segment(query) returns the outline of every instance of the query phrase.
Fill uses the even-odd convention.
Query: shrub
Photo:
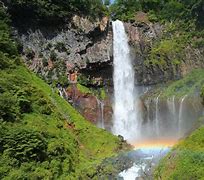
[[[0,96],[0,119],[4,120],[5,121],[13,121],[11,122],[15,121],[18,116],[19,116],[20,112],[18,104],[18,102],[17,98],[10,93],[8,92],[4,92],[6,93],[1,93]]]
[[[19,128],[13,128],[7,132],[4,133],[0,140],[0,144],[2,144],[3,153],[8,156],[14,158],[20,162],[18,163],[33,161],[42,161],[46,159],[46,156],[47,142],[45,138],[45,135],[36,131],[23,129]]]

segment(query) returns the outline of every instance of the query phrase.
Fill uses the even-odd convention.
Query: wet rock
[[[86,92],[82,92],[78,89],[77,89],[76,85],[72,85],[66,89],[66,99],[70,102],[71,102],[74,107],[88,120],[95,124],[98,124],[101,120],[102,116],[101,113],[103,113],[103,119],[105,126],[106,129],[110,129],[112,124],[112,106],[111,102],[108,98],[104,99],[105,100],[99,100],[94,94]],[[99,105],[100,101],[104,104],[103,107],[103,112],[101,112],[102,110],[100,104]]]

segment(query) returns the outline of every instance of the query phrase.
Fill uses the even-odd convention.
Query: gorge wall
[[[27,65],[33,70],[48,80],[57,80],[67,75],[69,71],[77,67],[86,78],[88,84],[98,85],[100,78],[109,82],[109,85],[112,85],[112,64],[113,50],[112,46],[113,42],[112,31],[112,26],[108,17],[105,17],[92,21],[85,17],[81,17],[76,15],[65,26],[60,28],[50,27],[45,28],[43,27],[25,27],[27,28],[17,27],[15,33],[22,46],[22,54]],[[162,25],[158,23],[153,23],[149,22],[146,13],[141,13],[134,23],[125,23],[126,31],[129,36],[129,41],[132,51],[132,57],[134,61],[135,72],[137,77],[136,81],[138,85],[150,85],[179,79],[195,68],[200,68],[204,67],[203,56],[204,47],[195,47],[190,43],[183,47],[179,47],[174,40],[170,31],[171,24]],[[106,69],[106,73],[100,72],[102,69]]]
[[[70,23],[66,24],[63,28],[47,27],[46,28],[42,26],[33,28],[17,27],[15,34],[19,41],[22,46],[22,54],[26,64],[33,70],[46,79],[46,80],[51,81],[57,80],[67,76],[67,73],[71,70],[75,68],[81,69],[92,69],[92,65],[95,68],[100,68],[100,64],[105,64],[106,67],[110,64],[112,56],[112,37],[111,32],[109,26],[109,20],[106,16],[93,22],[85,17],[80,17],[76,15],[71,19]]]
[[[14,33],[21,45],[21,52],[24,60],[27,66],[51,84],[57,85],[63,92],[63,96],[83,115],[92,122],[96,124],[101,121],[105,122],[106,129],[110,129],[112,125],[112,106],[113,84],[112,78],[113,72],[113,39],[112,24],[107,16],[93,21],[86,17],[82,17],[75,15],[67,24],[62,27],[56,27],[50,26],[45,28],[42,26],[36,27],[20,26],[16,26]],[[158,84],[174,80],[178,80],[193,70],[191,69],[204,67],[203,56],[204,47],[194,47],[190,42],[186,47],[178,46],[174,40],[170,31],[171,24],[162,25],[158,23],[150,23],[145,13],[139,13],[134,22],[124,23],[126,31],[128,35],[129,43],[131,50],[131,57],[133,61],[137,86],[146,86]],[[85,91],[81,88],[69,85],[68,77],[75,71],[78,73],[78,83],[85,87],[94,91]],[[141,101],[141,107],[145,117],[147,108],[146,98]],[[101,98],[100,93],[101,89],[105,92],[105,97]],[[141,93],[143,93],[149,88],[144,88]],[[103,115],[103,121],[101,118]]]

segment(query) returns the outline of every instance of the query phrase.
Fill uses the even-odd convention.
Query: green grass
[[[26,112],[20,115],[18,120],[11,123],[7,122],[1,123],[0,127],[8,129],[11,135],[14,130],[18,132],[22,129],[23,133],[26,130],[30,132],[34,132],[42,134],[46,148],[45,149],[46,158],[40,162],[36,160],[31,160],[23,162],[19,161],[20,164],[17,167],[14,163],[15,159],[12,155],[7,155],[6,150],[2,151],[0,149],[0,178],[3,179],[9,178],[11,179],[28,177],[39,178],[64,178],[75,179],[81,177],[87,179],[88,176],[93,177],[97,175],[97,169],[105,158],[115,156],[122,150],[122,146],[120,140],[106,131],[95,127],[85,119],[69,104],[57,94],[55,89],[51,89],[46,83],[28,70],[22,66],[18,66],[12,70],[8,69],[0,72],[1,81],[6,91],[6,88],[15,95],[17,90],[25,91],[29,94],[28,99],[32,107],[32,112]],[[0,144],[3,142],[0,137]],[[9,161],[13,162],[9,165]]]
[[[204,126],[202,126],[191,134],[189,137],[183,140],[176,146],[173,149],[160,163],[158,167],[156,168],[155,173],[155,179],[171,180],[175,179],[184,180],[199,179],[203,179],[204,175]]]
[[[77,89],[82,93],[87,94],[93,94],[95,93],[88,88],[78,83],[77,85]]]
[[[165,84],[159,85],[152,90],[147,96],[156,97],[160,94],[160,98],[164,98],[165,99],[169,97],[175,96],[177,99],[186,95],[190,96],[195,94],[196,93],[201,93],[201,96],[204,97],[203,92],[202,94],[203,88],[202,88],[204,84],[204,69],[194,69],[193,71],[188,74],[183,78],[179,80],[169,82]]]
[[[104,88],[101,88],[100,91],[100,97],[103,101],[107,96],[106,92]]]
[[[182,79],[174,82],[172,83],[163,90],[161,96],[164,97],[169,97],[175,95],[178,97],[181,97],[185,95],[190,95],[194,93],[196,92],[194,91],[200,91],[204,83],[204,70],[202,69],[196,69],[198,70],[194,70]]]

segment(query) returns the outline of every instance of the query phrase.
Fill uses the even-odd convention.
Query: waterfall
[[[170,122],[171,128],[173,132],[177,132],[178,128],[177,130],[178,124],[178,117],[176,109],[175,96],[176,95],[172,96],[173,97],[167,99],[167,103],[169,114],[168,118]]]
[[[112,130],[114,134],[121,135],[126,139],[130,141],[135,139],[139,135],[138,126],[137,116],[136,109],[137,111],[136,104],[136,98],[137,92],[135,92],[134,83],[134,70],[132,65],[129,51],[128,40],[123,23],[118,20],[113,23],[113,30],[114,62],[114,72],[113,76],[114,84],[114,100],[113,109],[114,113],[113,114],[113,126]]]
[[[150,116],[150,99],[148,99],[146,103],[147,113],[147,123],[151,123]]]
[[[173,117],[174,116],[176,115],[176,113],[175,100],[175,96],[171,97],[173,98],[168,98],[167,100],[168,108],[170,111]],[[176,119],[175,117],[174,119]]]
[[[98,107],[100,112],[100,116],[98,126],[103,129],[105,129],[104,116],[104,102],[99,100],[97,97],[97,99]]]
[[[160,94],[156,99],[155,104],[156,102],[156,110],[155,121],[156,131],[156,135],[159,136],[160,132],[159,133],[160,129],[160,126],[159,122],[160,124],[159,119],[159,100]]]
[[[178,132],[180,137],[183,133],[182,134],[183,127],[182,129],[183,121],[184,120],[185,120],[183,117],[184,106],[184,102],[187,96],[186,94],[185,96],[181,98],[180,102],[179,113],[178,128],[179,129]]]

